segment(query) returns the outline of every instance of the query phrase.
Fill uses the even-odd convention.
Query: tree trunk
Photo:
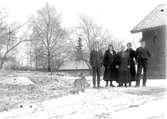
[[[38,69],[38,67],[37,62],[38,64],[37,59],[37,54],[35,57],[35,69],[37,72]]]
[[[5,53],[3,57],[1,59],[0,65],[0,69],[2,69],[7,55],[7,53]]]
[[[2,58],[0,64],[0,69],[2,69],[4,64],[4,58]]]
[[[51,72],[51,62],[49,61],[51,61],[50,57],[51,59],[49,49],[48,51],[48,58],[47,56],[48,62],[48,67],[47,65],[48,72]]]

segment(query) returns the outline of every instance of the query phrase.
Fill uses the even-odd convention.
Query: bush
[[[16,62],[12,62],[10,61],[11,62],[6,62],[4,65],[4,69],[7,70],[14,70],[25,71],[34,70],[32,67],[28,66],[21,66],[20,64]]]

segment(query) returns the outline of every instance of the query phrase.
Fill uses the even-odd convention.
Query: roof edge
[[[153,11],[160,6],[165,5],[166,7],[166,3],[161,3],[163,4],[159,4],[157,7],[156,6],[154,10],[153,8],[153,10],[149,12],[149,14],[142,19],[130,32],[132,33],[136,33],[141,32],[144,30],[150,30],[148,29],[152,30],[153,28],[162,27],[160,26],[147,28],[136,30],[135,29],[138,25],[142,23],[144,19],[146,19]],[[163,25],[161,26],[167,26],[165,25],[167,24]]]
[[[161,27],[167,27],[167,25],[160,25],[162,26],[152,27],[138,30],[133,30],[133,29],[129,32],[133,33],[137,33],[150,30],[155,30],[160,28]]]

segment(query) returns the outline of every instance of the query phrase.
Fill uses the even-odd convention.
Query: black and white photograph
[[[167,119],[167,94],[166,90],[167,86],[167,32],[167,0],[0,0],[0,119]]]

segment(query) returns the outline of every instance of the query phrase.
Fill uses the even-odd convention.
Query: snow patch
[[[0,83],[4,84],[17,85],[30,85],[34,84],[29,78],[21,76],[22,77],[7,77],[4,79],[0,81]]]

